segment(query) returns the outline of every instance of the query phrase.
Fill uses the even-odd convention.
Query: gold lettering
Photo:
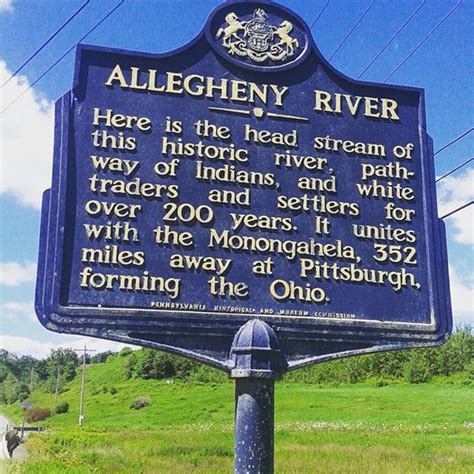
[[[120,65],[116,65],[113,70],[108,79],[105,83],[106,86],[112,86],[115,80],[119,82],[119,86],[123,88],[127,88],[129,86],[128,85],[123,75]]]
[[[348,111],[350,115],[356,117],[360,110],[363,110],[363,116],[370,118],[379,118],[389,120],[400,120],[399,116],[397,113],[398,103],[394,99],[363,96],[356,96],[348,94],[332,93],[320,90],[314,90],[315,100],[314,110],[317,112],[332,114],[343,114],[344,110]]]

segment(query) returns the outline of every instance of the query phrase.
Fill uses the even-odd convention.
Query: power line
[[[435,156],[444,150],[451,146],[455,143],[463,138],[474,130],[474,127],[473,127],[462,134],[444,146],[440,149],[435,152],[433,156]]]
[[[313,22],[310,28],[311,31],[312,29],[318,21],[326,9],[330,2],[330,0],[327,0],[326,4],[325,4],[320,12],[316,18]]]
[[[380,56],[387,48],[391,43],[402,31],[408,24],[416,15],[421,8],[425,5],[426,1],[427,0],[423,0],[422,2],[415,10],[410,16],[401,26],[397,31],[383,47],[369,63],[364,69],[357,77],[358,80],[372,65]]]
[[[92,28],[75,44],[67,51],[56,61],[49,67],[20,94],[11,101],[0,113],[1,115],[5,112],[24,95],[33,87],[45,76],[58,64],[72,51],[76,48],[76,46],[93,32],[105,21],[123,4],[125,0],[120,0],[120,3],[117,5],[110,11]]]
[[[474,158],[470,158],[470,159],[466,161],[460,165],[450,171],[444,175],[438,178],[435,182],[438,182],[452,174],[465,166],[474,160]]]
[[[369,6],[359,18],[355,25],[353,26],[349,32],[342,41],[337,47],[336,49],[329,58],[330,61],[337,53],[345,43],[355,30],[373,6],[375,4],[375,0],[373,0],[371,4]]]
[[[448,13],[428,34],[413,50],[409,55],[404,58],[404,59],[395,69],[382,83],[386,83],[408,60],[429,38],[454,12],[461,4],[463,0],[459,0],[458,2]]]
[[[1,88],[2,88],[23,69],[26,65],[42,51],[61,31],[90,3],[90,0],[87,0],[66,22],[62,24],[60,28],[41,45],[19,68],[14,71],[2,85]]]
[[[471,201],[467,203],[448,213],[441,217],[440,218],[440,219],[444,219],[468,207],[473,204],[474,204],[474,201]]]

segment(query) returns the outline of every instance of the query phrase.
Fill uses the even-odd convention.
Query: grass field
[[[373,384],[326,386],[281,382],[276,385],[276,473],[408,473],[413,472],[474,473],[474,446],[473,387],[462,383],[396,384],[378,387]],[[85,427],[77,427],[79,392],[79,377],[70,383],[58,399],[70,403],[69,413],[53,416],[44,423],[48,432],[30,438],[28,442],[29,460],[22,464],[2,464],[5,471],[31,473],[139,473],[184,472],[209,473],[232,472],[233,454],[233,382],[211,385],[157,382],[152,380],[125,380],[123,376],[123,359],[119,357],[107,363],[89,366],[86,390]],[[52,395],[37,393],[31,400],[35,406],[52,407]],[[130,410],[130,404],[139,395],[150,396],[151,404],[139,410]],[[18,417],[19,413],[15,407],[0,407],[1,412]]]

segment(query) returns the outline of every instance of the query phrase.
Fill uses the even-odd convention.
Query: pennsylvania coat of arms
[[[264,10],[259,8],[254,11],[252,20],[246,21],[241,21],[235,13],[231,12],[225,16],[226,24],[219,28],[216,35],[218,39],[222,36],[222,44],[227,50],[230,55],[235,55],[249,58],[255,62],[260,63],[269,60],[277,62],[293,56],[299,47],[298,40],[291,37],[289,33],[293,30],[293,25],[291,22],[284,20],[277,26],[271,25],[268,21],[268,15]]]

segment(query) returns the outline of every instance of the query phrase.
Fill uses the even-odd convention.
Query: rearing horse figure
[[[286,45],[288,55],[290,56],[294,54],[294,49],[299,47],[298,40],[289,36],[289,33],[293,30],[293,26],[290,22],[285,20],[279,26],[275,31],[278,36],[279,36],[280,40],[276,46]]]
[[[228,26],[224,28],[222,27],[217,31],[216,38],[218,38],[224,33],[223,43],[225,47],[230,47],[229,41],[233,36],[237,41],[242,39],[237,35],[238,31],[245,29],[246,22],[241,22],[238,17],[235,13],[231,12],[225,17],[226,23],[227,21]]]

